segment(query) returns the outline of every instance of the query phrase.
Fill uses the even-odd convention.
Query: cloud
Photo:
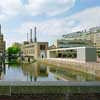
[[[94,8],[89,8],[78,13],[70,17],[69,19],[72,20],[79,22],[79,24],[78,24],[81,30],[82,28],[85,29],[92,27],[99,26],[100,24],[100,20],[99,22],[100,16],[100,7],[92,7]]]
[[[2,21],[3,19],[3,21],[10,18],[15,16],[20,12],[22,11],[23,5],[22,7],[22,2],[19,0],[2,0],[2,2],[0,2],[0,20]]]
[[[27,17],[31,16],[44,15],[44,14],[48,16],[54,16],[60,14],[64,12],[66,12],[74,6],[76,0],[28,0],[28,3],[25,4],[21,1],[23,0],[2,0],[2,2],[0,2],[0,21],[4,21],[10,19],[8,18],[13,18],[17,16],[17,15],[21,15]]]
[[[37,26],[38,30],[38,39],[41,41],[48,41],[52,40],[51,41],[56,39],[60,37],[64,34],[66,34],[71,32],[80,31],[78,30],[88,29],[88,28],[100,25],[99,19],[100,17],[100,7],[96,7],[92,8],[89,8],[76,14],[69,17],[62,18],[58,19],[51,19],[46,21],[38,22],[27,22],[23,23],[20,27],[19,25],[20,28],[16,29],[16,32],[20,34],[23,34],[24,38],[25,37],[27,36],[25,35],[28,31],[29,32],[30,27],[31,28],[34,28],[34,26]]]
[[[43,14],[47,15],[52,16],[63,13],[64,12],[66,12],[74,6],[76,0],[29,0],[28,4],[26,5],[26,9],[33,15],[39,15]]]

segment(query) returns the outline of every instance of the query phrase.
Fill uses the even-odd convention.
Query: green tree
[[[8,57],[9,60],[13,60],[17,59],[18,56],[21,50],[20,48],[16,46],[11,46],[13,47],[10,47],[7,49]]]
[[[9,47],[7,51],[9,55],[10,54],[18,54],[20,52],[20,48],[16,47]]]

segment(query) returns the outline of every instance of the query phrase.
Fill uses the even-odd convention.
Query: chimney
[[[28,41],[28,31],[27,33],[27,43]]]
[[[1,31],[1,23],[0,26],[0,36],[2,34]]]
[[[37,33],[37,27],[35,27],[34,30],[34,42],[37,42],[37,35],[36,37]]]
[[[33,42],[32,39],[32,29],[30,29],[30,42],[32,43]]]

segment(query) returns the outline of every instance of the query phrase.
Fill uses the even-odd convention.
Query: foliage
[[[8,58],[11,62],[11,58],[13,60],[17,59],[18,55],[19,55],[21,50],[20,47],[14,45],[10,47],[7,49],[8,57]]]
[[[8,54],[18,54],[20,52],[20,48],[16,47],[9,47],[7,50]]]

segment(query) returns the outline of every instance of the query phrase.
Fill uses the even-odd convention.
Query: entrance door
[[[46,54],[45,51],[41,51],[40,56],[40,58],[43,58],[41,59],[46,58]]]

